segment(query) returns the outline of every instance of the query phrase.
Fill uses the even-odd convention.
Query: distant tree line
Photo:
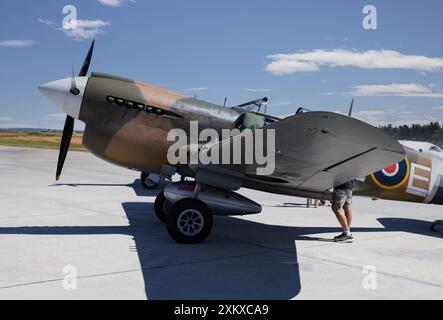
[[[379,127],[395,138],[399,140],[406,140],[421,141],[430,142],[438,145],[443,147],[443,128],[439,122],[431,122],[428,124],[422,125],[418,124],[414,124],[411,126],[406,125],[402,125],[398,127],[394,127],[391,125],[383,126]]]

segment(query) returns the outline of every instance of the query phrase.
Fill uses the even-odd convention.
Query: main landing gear
[[[202,186],[193,182],[177,182],[167,186],[164,191],[159,193],[155,201],[154,207],[157,218],[161,221],[165,223],[169,235],[178,243],[191,244],[198,243],[206,239],[213,227],[213,215],[241,215],[257,213],[261,212],[261,206],[253,201],[234,192],[208,186]]]
[[[197,243],[203,241],[209,234],[212,228],[213,222],[212,214],[211,212],[204,202],[193,198],[188,198],[180,200],[172,205],[167,200],[163,191],[156,196],[154,206],[154,210],[157,217],[160,221],[166,224],[167,230],[171,237],[178,242],[188,244]]]

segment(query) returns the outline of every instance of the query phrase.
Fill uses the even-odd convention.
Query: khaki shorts
[[[340,189],[338,189],[333,191],[332,200],[331,205],[332,203],[332,209],[341,209],[345,204],[348,205],[352,204],[352,190]]]

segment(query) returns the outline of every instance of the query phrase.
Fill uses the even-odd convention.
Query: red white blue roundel
[[[410,165],[409,161],[406,157],[404,160],[398,163],[394,164],[371,175],[374,182],[380,187],[384,189],[394,189],[399,187],[405,183],[409,176],[410,172]]]

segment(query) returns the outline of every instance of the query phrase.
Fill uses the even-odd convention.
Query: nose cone
[[[76,87],[79,91],[78,96],[70,92],[72,79],[68,78],[51,82],[42,85],[37,89],[42,93],[51,101],[58,107],[67,114],[76,119],[78,119],[86,85],[89,77],[76,77],[75,80]]]

